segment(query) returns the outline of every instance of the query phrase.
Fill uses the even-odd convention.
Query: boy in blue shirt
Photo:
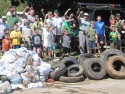
[[[98,40],[97,46],[98,50],[98,54],[102,54],[101,53],[102,50],[103,52],[103,48],[105,37],[105,24],[102,20],[101,22],[102,19],[101,16],[97,16],[97,20],[95,24],[95,28],[97,32]],[[100,50],[100,45],[101,46],[101,52]]]

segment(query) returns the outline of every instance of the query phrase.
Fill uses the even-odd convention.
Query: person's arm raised
[[[63,14],[67,16],[68,12],[72,9],[69,8],[65,13],[66,14]]]

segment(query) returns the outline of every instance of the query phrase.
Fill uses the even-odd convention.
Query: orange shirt
[[[2,40],[3,48],[6,52],[7,51],[10,49],[11,40],[7,39],[4,39]]]

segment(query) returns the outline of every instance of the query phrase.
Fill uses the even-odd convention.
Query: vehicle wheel
[[[62,82],[70,83],[74,83],[84,81],[84,76],[74,77],[66,77],[62,76],[58,79]]]
[[[64,57],[61,62],[62,65],[63,63],[66,67],[66,68],[70,66],[71,65],[75,64],[79,64],[78,60],[76,58],[72,57]]]
[[[81,65],[77,64],[73,65],[72,65],[67,68],[69,78],[70,77],[77,77],[83,75],[84,71],[83,67]]]
[[[81,57],[78,58],[78,62],[81,64],[84,63],[82,62],[88,58],[95,58],[97,57],[90,53],[86,53],[79,56]]]
[[[107,73],[113,78],[120,79],[125,78],[125,59],[123,57],[119,56],[114,56],[110,58],[109,59],[106,64]]]
[[[66,71],[66,68],[64,64],[58,64],[54,66],[53,65],[51,69],[54,70],[50,73],[50,77],[53,78],[58,78],[63,75]]]
[[[84,69],[87,76],[91,79],[93,79],[98,80],[103,78],[106,74],[106,69],[103,62],[99,59],[97,58],[93,58],[89,59],[86,59],[84,63]]]
[[[109,58],[109,57],[114,56],[120,56],[125,57],[125,54],[119,50],[115,49],[107,49],[109,50],[105,50],[102,54],[100,58],[103,62],[104,61],[105,64]]]

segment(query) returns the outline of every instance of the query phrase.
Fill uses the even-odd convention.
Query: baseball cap
[[[120,16],[119,12],[118,14],[117,12],[116,16]]]
[[[84,13],[84,16],[89,16],[88,13]]]
[[[6,18],[6,16],[2,16],[2,18]]]
[[[54,13],[59,13],[59,11],[57,10],[55,10]]]

